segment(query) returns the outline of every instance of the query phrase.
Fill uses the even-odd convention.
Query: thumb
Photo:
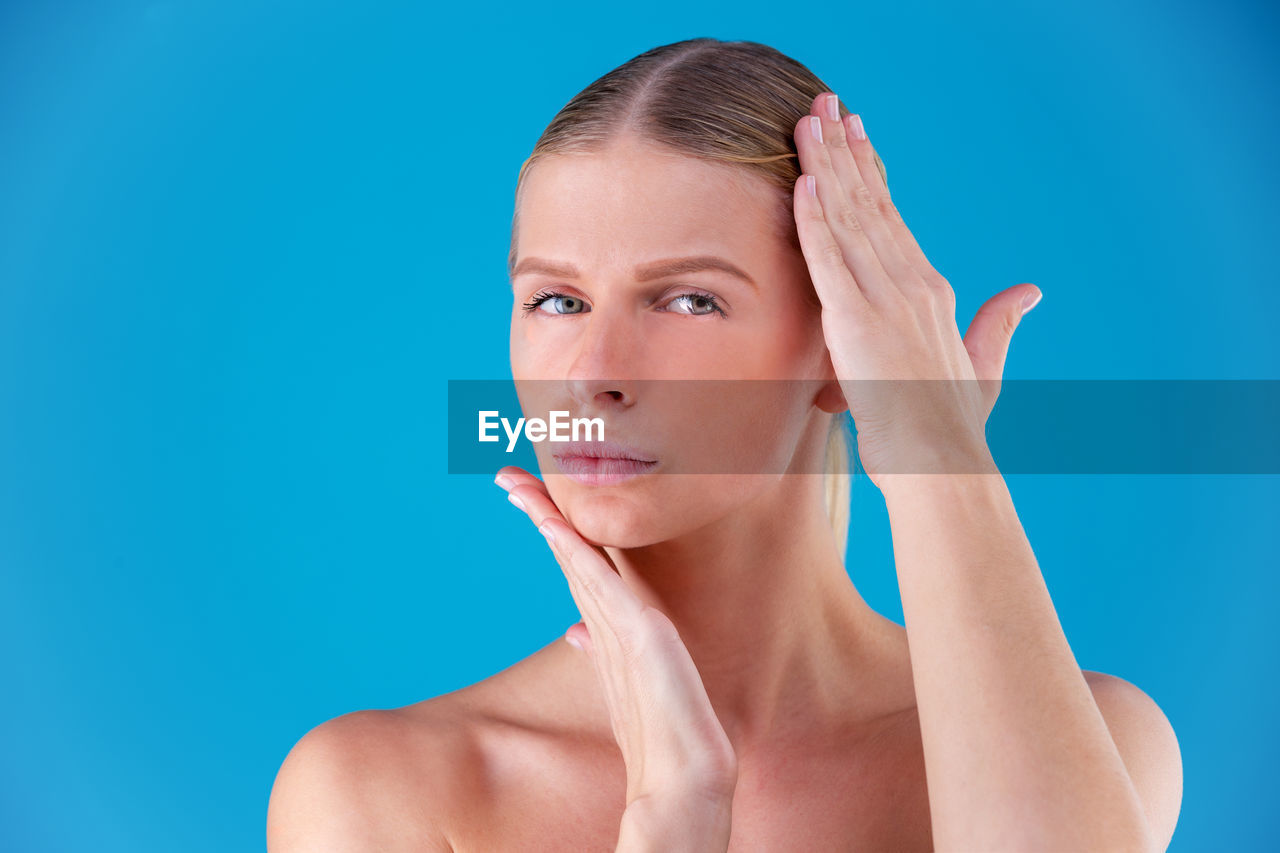
[[[964,345],[970,356],[978,380],[993,380],[982,385],[987,396],[988,413],[994,406],[1011,339],[1023,316],[1041,300],[1042,292],[1034,284],[1020,284],[1009,288],[989,298],[977,312],[964,337]]]
[[[964,345],[970,356],[978,379],[999,380],[1002,376],[1005,361],[1012,336],[1023,315],[1038,303],[1042,294],[1035,285],[1025,284],[1011,287],[993,296],[982,305],[974,317],[964,338]]]
[[[569,627],[565,633],[565,637],[566,641],[588,654],[592,652],[592,644],[589,632],[583,621],[580,621]]]

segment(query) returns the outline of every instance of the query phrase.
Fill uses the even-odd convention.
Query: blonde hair
[[[541,156],[556,153],[592,152],[602,149],[616,136],[628,131],[674,151],[714,162],[736,164],[763,178],[779,192],[776,223],[779,236],[799,253],[800,247],[793,214],[792,193],[801,173],[793,133],[797,122],[810,111],[814,97],[831,89],[804,65],[769,46],[754,42],[695,38],[652,48],[603,75],[571,99],[550,122],[519,171],[508,268],[514,264],[520,197],[528,169]],[[842,414],[834,415],[826,446],[825,477],[827,511],[840,553],[844,554],[850,517],[852,440]],[[877,154],[875,162],[883,178],[886,171]],[[807,294],[816,304],[816,292]]]

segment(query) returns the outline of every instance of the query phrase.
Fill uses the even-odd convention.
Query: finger
[[[867,137],[860,115],[850,113],[842,119],[843,136],[861,180],[871,198],[870,205],[876,209],[903,257],[912,267],[919,278],[930,284],[938,284],[941,276],[927,259],[891,198],[886,179],[883,163]]]
[[[820,199],[812,191],[811,186],[814,176],[803,174],[797,182],[793,192],[793,203],[798,235],[803,255],[816,291],[824,310],[846,313],[863,313],[869,306],[869,300],[861,279],[856,278],[847,263],[843,248],[836,240],[826,220]]]
[[[636,608],[643,609],[634,595],[617,574],[616,569],[605,553],[586,543],[570,527],[545,491],[545,486],[540,481],[517,486],[508,493],[512,503],[526,513],[540,527],[550,519],[557,520],[600,560],[598,565],[584,567],[582,558],[575,562],[562,545],[569,537],[562,531],[554,539],[547,537],[549,545],[566,581],[575,604],[594,641],[588,648],[607,695],[619,695],[624,688],[618,683],[621,663],[625,657],[619,632],[627,630]],[[622,585],[621,595],[630,597],[635,603],[635,607],[613,604],[615,612],[607,612],[607,598],[592,590],[584,578],[593,569]]]
[[[542,488],[543,493],[547,492],[545,483],[536,476],[517,466],[505,466],[496,473],[495,483],[509,492],[512,489],[518,485],[529,485]]]
[[[546,493],[533,486],[523,485],[513,489],[509,494],[515,497],[540,531],[546,536],[567,575],[576,583],[586,599],[578,602],[585,617],[593,606],[600,617],[616,630],[621,625],[625,625],[644,606],[618,574],[616,568],[603,551],[587,542],[565,519]]]
[[[580,621],[569,627],[565,633],[565,639],[585,653],[590,655],[592,651],[592,642],[589,630],[584,621]]]
[[[564,518],[545,489],[536,484],[525,484],[511,488],[508,493],[508,500],[524,513],[539,531],[543,533],[540,527],[545,520],[552,517]],[[585,594],[577,577],[556,548],[549,537],[548,544],[569,586],[571,594],[579,610],[585,616],[590,612],[587,607]]]
[[[547,519],[553,518],[561,520],[568,526],[568,523],[551,497],[544,483],[536,478],[521,478],[520,482],[508,489],[508,496],[512,503],[525,512],[535,526],[540,528]],[[600,552],[603,559],[608,560],[608,556]]]
[[[912,265],[905,259],[876,203],[876,199],[863,177],[847,142],[845,125],[841,119],[838,98],[832,93],[825,93],[815,99],[813,109],[817,112],[821,129],[822,143],[810,145],[814,160],[813,169],[818,179],[818,193],[837,239],[844,248],[857,250],[858,245],[865,241],[873,250],[889,284],[900,290],[916,288],[921,284]],[[805,171],[810,171],[810,163],[805,163]]]
[[[977,379],[981,380],[988,413],[994,408],[1012,336],[1025,312],[1024,300],[1034,298],[1037,302],[1041,291],[1033,285],[1016,285],[993,296],[982,305],[971,322],[963,340],[964,346],[970,357]]]
[[[630,624],[645,606],[596,547],[588,543],[558,514],[547,518],[537,526],[575,577],[586,596],[597,608],[601,617],[614,629]]]
[[[822,117],[824,143],[835,171],[862,227],[867,233],[885,269],[898,285],[917,283],[913,275],[917,270],[900,245],[890,217],[879,206],[888,199],[882,172],[864,173],[865,164],[857,156],[858,152],[869,154],[874,169],[881,164],[870,145],[860,145],[854,129],[861,130],[861,118],[841,107],[837,94],[828,92],[816,97],[811,111]],[[876,188],[885,188],[883,197]]]
[[[548,518],[553,516],[563,518],[542,481],[515,466],[510,466],[501,470],[495,482],[507,489],[510,502],[524,512],[537,528]],[[593,610],[577,576],[565,562],[549,539],[548,544],[562,571],[576,605],[585,618],[595,619],[600,618]],[[607,555],[602,556],[608,561]]]
[[[841,252],[842,261],[852,275],[858,287],[869,301],[876,301],[894,295],[897,291],[869,236],[863,229],[833,167],[829,153],[822,139],[822,119],[813,115],[805,115],[795,127],[795,139],[804,174],[813,177],[819,204],[832,235],[832,242]]]
[[[545,535],[568,581],[576,604],[583,617],[582,622],[590,644],[583,650],[588,652],[609,705],[615,738],[639,734],[624,731],[613,709],[615,698],[634,695],[634,688],[627,683],[628,674],[626,646],[632,646],[640,614],[645,608],[618,576],[600,560],[591,565],[596,550],[580,538],[573,529],[559,519],[548,519],[540,529]],[[614,598],[610,596],[609,580],[621,586]],[[593,582],[606,584],[605,588],[593,587]]]

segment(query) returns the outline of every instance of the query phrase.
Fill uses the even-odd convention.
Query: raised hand
[[[629,588],[604,550],[586,542],[561,514],[540,479],[516,466],[501,468],[495,480],[547,538],[583,619],[566,631],[566,639],[579,646],[593,661],[627,771],[626,807],[618,849],[725,851],[729,841],[731,806],[738,770],[733,748],[712,707],[697,669],[672,622],[659,610],[642,602]]]
[[[822,307],[824,337],[858,433],[858,452],[872,481],[883,489],[882,475],[928,471],[994,472],[985,440],[985,422],[995,404],[1010,339],[1022,315],[1039,301],[1040,291],[1033,285],[1016,285],[991,297],[982,307],[962,340],[955,319],[955,295],[949,283],[930,265],[894,205],[858,115],[841,116],[837,95],[823,92],[796,126],[795,137],[803,173],[794,191],[794,210],[801,246]]]

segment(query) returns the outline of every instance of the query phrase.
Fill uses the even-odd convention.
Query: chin
[[[725,484],[722,477],[662,475],[637,478],[626,483],[608,487],[587,486],[559,476],[547,478],[548,492],[569,523],[591,544],[619,548],[638,548],[684,536],[729,513],[742,502],[746,489],[734,489],[733,485],[747,485],[739,480]]]
[[[646,546],[670,537],[671,532],[663,529],[662,521],[654,510],[655,504],[640,495],[619,490],[584,486],[569,481],[560,490],[548,483],[548,488],[555,502],[570,523],[586,541],[594,545],[621,548],[633,548]]]

